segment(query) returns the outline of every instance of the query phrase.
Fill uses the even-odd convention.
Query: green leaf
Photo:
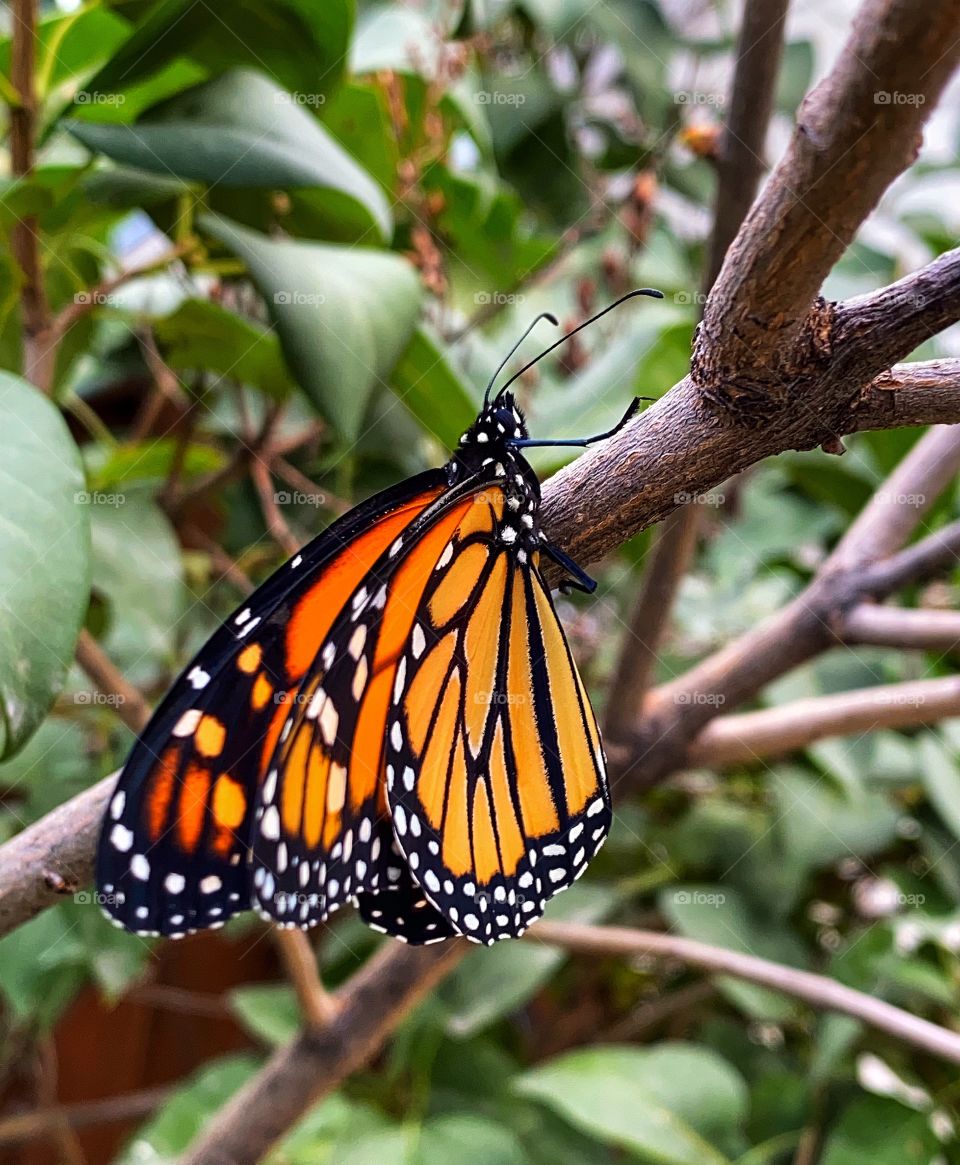
[[[359,21],[350,49],[350,71],[356,75],[389,70],[423,76],[429,80],[437,75],[441,46],[437,31],[431,21],[414,10],[396,5],[385,5],[368,10]]]
[[[245,262],[272,315],[290,368],[322,414],[329,419],[345,440],[356,438],[374,385],[388,378],[411,337],[420,306],[421,286],[410,264],[397,256],[381,251],[272,240],[210,215],[202,217],[202,225]]]
[[[179,546],[169,523],[151,499],[133,491],[115,490],[89,493],[93,541],[93,587],[95,595],[106,601],[108,612],[107,630],[101,643],[113,662],[137,685],[148,686],[167,673],[174,658],[174,636],[182,611],[184,597]]]
[[[112,125],[72,121],[64,124],[91,151],[101,153],[124,165],[163,175],[202,181],[219,187],[274,190],[324,189],[342,196],[325,208],[333,225],[340,213],[357,220],[351,232],[357,237],[373,225],[382,240],[391,237],[392,222],[387,201],[379,185],[362,169],[314,117],[292,95],[255,72],[237,69],[181,96],[165,106],[156,119],[131,125]],[[344,198],[358,205],[352,209],[344,206]]]
[[[489,1119],[467,1114],[453,1114],[428,1120],[422,1128],[419,1141],[410,1159],[412,1165],[447,1165],[454,1160],[459,1165],[527,1165],[528,1159],[521,1144],[510,1130]]]
[[[919,742],[919,752],[921,767],[921,777],[928,797],[943,821],[956,838],[960,838],[960,770],[954,758],[939,737],[929,733],[923,735]]]
[[[154,1117],[141,1127],[116,1159],[117,1165],[170,1165],[202,1131],[210,1119],[223,1105],[257,1070],[257,1061],[249,1055],[236,1055],[209,1063],[179,1086]]]
[[[215,75],[237,66],[261,69],[289,89],[325,93],[335,89],[342,75],[354,18],[354,0],[247,0],[221,15],[214,7],[189,0],[161,0],[144,12],[139,10],[131,37],[86,87],[92,92],[127,89],[183,57],[202,65]]]
[[[744,1082],[730,1065],[708,1049],[680,1043],[665,1043],[652,1050],[624,1047],[601,1047],[568,1053],[520,1077],[515,1084],[517,1090],[552,1107],[574,1125],[598,1137],[642,1155],[644,1160],[669,1165],[721,1165],[730,1159],[710,1142],[733,1135],[745,1118],[747,1097]]]
[[[500,943],[475,951],[468,962],[456,970],[440,989],[440,995],[451,1011],[447,1026],[451,1034],[461,1037],[473,1035],[522,1006],[554,973],[567,957],[561,949],[530,943]],[[600,922],[616,903],[615,891],[610,887],[580,882],[552,901],[545,912],[549,920],[588,923]]]
[[[857,1100],[845,1109],[827,1139],[821,1161],[822,1165],[896,1165],[928,1165],[937,1158],[942,1148],[930,1128],[928,1115],[911,1110],[891,1099],[871,1097]]]
[[[230,1006],[246,1029],[256,1038],[268,1044],[276,1046],[288,1043],[299,1032],[302,1022],[302,1015],[293,990],[287,984],[254,984],[233,989],[229,997]]]
[[[461,434],[475,419],[478,407],[463,382],[446,357],[437,339],[422,326],[414,330],[409,344],[396,364],[391,379],[391,386],[398,397],[425,429],[432,433],[446,450],[454,448]]]
[[[4,502],[0,536],[0,757],[8,757],[21,748],[42,721],[66,677],[88,601],[90,578],[90,533],[87,507],[83,505],[84,477],[78,451],[58,410],[32,386],[12,374],[0,372],[0,412],[4,416],[0,442]]]
[[[283,360],[279,341],[274,331],[248,319],[243,318],[208,300],[187,300],[170,315],[156,321],[154,330],[166,362],[178,372],[203,371],[256,388],[273,398],[282,399],[293,389],[293,382]]]

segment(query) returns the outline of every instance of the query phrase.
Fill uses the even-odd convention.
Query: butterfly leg
[[[549,543],[543,543],[542,551],[558,565],[567,572],[570,577],[564,580],[560,585],[560,590],[564,593],[568,593],[573,590],[579,590],[590,595],[596,590],[597,584],[574,560],[556,545]]]
[[[548,447],[584,447],[601,442],[615,435],[635,416],[639,408],[642,398],[637,397],[632,400],[623,416],[617,424],[607,431],[589,437],[570,439],[552,439],[522,438],[510,440],[508,444],[515,448]]]

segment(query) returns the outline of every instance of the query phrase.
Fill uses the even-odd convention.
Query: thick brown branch
[[[538,941],[588,954],[621,956],[654,955],[677,960],[712,973],[727,975],[770,988],[803,1001],[818,1010],[833,1011],[853,1017],[908,1044],[954,1063],[960,1063],[960,1034],[910,1014],[892,1005],[820,975],[771,962],[755,956],[717,947],[675,935],[623,928],[541,921],[533,926],[526,936],[529,941]]]
[[[935,0],[920,6],[912,0],[866,0],[857,14],[852,32],[832,72],[803,101],[792,141],[730,249],[705,312],[694,361],[696,380],[718,401],[755,422],[797,399],[797,370],[829,353],[830,312],[809,314],[823,282],[887,187],[915,159],[923,127],[960,57],[960,9],[955,0]]]
[[[874,687],[800,700],[783,706],[722,717],[707,725],[690,747],[686,759],[688,765],[716,768],[779,757],[828,737],[868,733],[879,729],[911,728],[935,723],[943,719],[960,715],[960,677],[951,676]]]

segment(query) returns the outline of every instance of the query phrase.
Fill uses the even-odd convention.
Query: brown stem
[[[107,656],[99,644],[86,629],[82,629],[77,642],[76,657],[80,666],[101,692],[113,697],[116,715],[135,732],[139,732],[147,723],[151,715],[149,705],[137,688],[128,681]]]
[[[862,604],[849,611],[843,621],[840,632],[845,643],[866,644],[953,653],[960,649],[960,612],[924,609],[908,609]]]
[[[882,559],[900,546],[960,468],[960,428],[933,428],[917,443],[860,514],[807,589],[775,615],[694,667],[680,678],[653,691],[635,731],[635,745],[630,764],[619,771],[618,780],[627,777],[646,785],[660,780],[686,762],[687,746],[719,714],[752,698],[767,684],[836,642],[836,631],[846,611],[868,598],[884,598],[892,585],[904,585],[903,573]],[[950,538],[937,540],[936,548],[944,562],[952,553]],[[930,569],[930,554],[912,557],[915,566]]]
[[[66,1127],[74,1130],[105,1124],[142,1118],[164,1104],[171,1094],[168,1087],[156,1087],[108,1098],[32,1111],[3,1118],[0,1122],[0,1147],[12,1145],[47,1135],[56,1127]]]
[[[736,50],[736,60],[719,160],[712,229],[702,286],[703,294],[709,294],[728,251],[754,198],[763,170],[764,143],[773,107],[776,82],[783,45],[784,21],[788,0],[747,0]],[[627,732],[639,715],[651,681],[658,650],[670,623],[676,592],[694,556],[703,512],[695,500],[667,518],[657,532],[646,573],[621,642],[606,714],[606,735],[613,741]]]
[[[339,1002],[325,990],[318,971],[316,955],[307,935],[299,929],[287,929],[275,926],[271,928],[273,938],[282,958],[286,973],[294,989],[305,1024],[311,1030],[323,1028],[334,1019],[339,1009]]]
[[[824,976],[782,965],[755,956],[721,948],[671,934],[614,927],[540,921],[527,932],[526,940],[560,946],[567,950],[591,954],[628,956],[653,955],[674,959],[710,972],[726,975],[767,987],[803,1001],[818,1010],[832,1011],[853,1017],[912,1046],[951,1062],[960,1064],[960,1034],[927,1021],[874,997],[853,989]]]
[[[656,542],[650,554],[650,562],[621,640],[619,655],[611,683],[606,713],[605,735],[611,740],[617,740],[632,729],[641,712],[644,698],[652,680],[660,644],[663,638],[677,588],[688,568],[695,549],[700,515],[699,506],[690,505],[669,515],[661,525]]]
[[[828,737],[861,734],[881,729],[912,728],[960,715],[960,677],[949,677],[911,681],[799,700],[783,706],[721,717],[706,726],[688,750],[685,764],[717,768],[779,757]]]

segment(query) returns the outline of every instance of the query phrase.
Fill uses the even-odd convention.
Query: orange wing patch
[[[548,594],[534,566],[520,563],[494,540],[479,539],[453,554],[430,594],[424,623],[399,665],[404,675],[399,713],[388,734],[387,769],[404,777],[388,783],[388,798],[399,848],[431,903],[467,937],[487,943],[519,934],[541,913],[547,901],[579,876],[607,833],[610,814],[597,726]]]

